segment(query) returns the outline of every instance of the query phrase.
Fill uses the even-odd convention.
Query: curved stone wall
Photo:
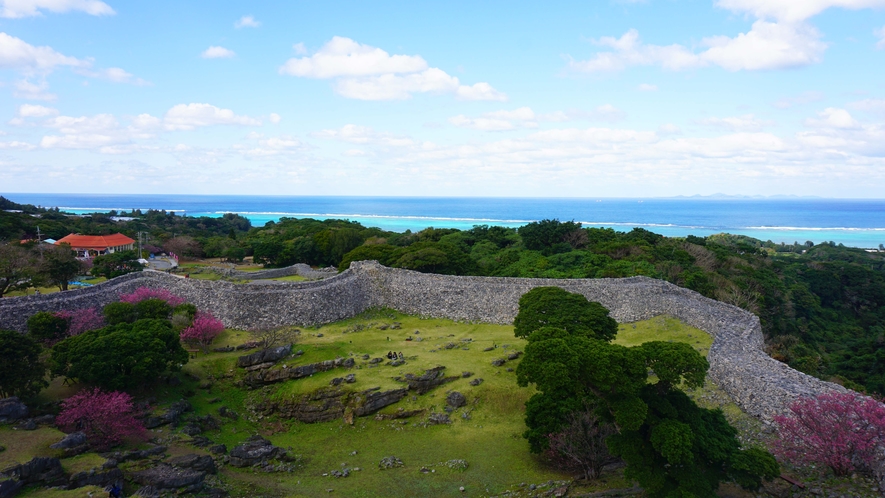
[[[297,275],[311,280],[328,278],[337,275],[337,269],[330,267],[331,268],[314,269],[307,264],[299,263],[294,265],[282,268],[260,270],[251,272],[241,271],[231,268],[223,268],[211,267],[212,270],[226,277],[241,280],[252,280],[269,279]]]
[[[308,282],[280,282],[276,285],[261,286],[182,278],[158,272],[145,272],[126,275],[86,289],[46,295],[0,299],[0,328],[24,331],[27,318],[38,311],[55,311],[102,306],[141,286],[165,288],[213,314],[229,327],[245,329],[292,325],[310,325],[328,323],[353,316],[371,307],[389,307],[405,313],[458,320],[504,324],[511,323],[517,312],[519,297],[533,287],[553,285],[581,294],[606,306],[617,321],[628,322],[669,314],[710,334],[715,339],[708,356],[711,366],[709,374],[746,412],[764,419],[781,413],[794,398],[843,388],[800,373],[764,354],[761,326],[757,317],[742,309],[706,298],[695,292],[658,280],[642,277],[619,279],[575,279],[571,280],[444,276],[383,267],[376,262],[355,262],[348,271],[323,280]]]

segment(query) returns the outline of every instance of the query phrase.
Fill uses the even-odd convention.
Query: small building
[[[91,258],[100,255],[107,254],[134,249],[135,240],[128,237],[120,233],[109,235],[102,235],[94,236],[74,234],[70,234],[55,242],[56,246],[64,243],[69,244],[71,248],[77,252],[77,257],[82,258]]]

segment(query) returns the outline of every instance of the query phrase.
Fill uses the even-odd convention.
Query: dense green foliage
[[[29,337],[14,331],[0,330],[0,382],[0,398],[15,396],[26,398],[36,394],[47,385],[44,378],[46,368],[40,358],[42,350],[39,344]]]
[[[93,259],[93,266],[90,272],[93,276],[101,276],[109,279],[129,273],[142,270],[145,266],[137,260],[140,259],[135,251],[122,251],[98,256]]]
[[[553,327],[566,330],[570,335],[591,337],[608,342],[614,338],[618,330],[617,322],[609,316],[609,311],[599,303],[589,301],[582,295],[568,292],[558,287],[537,287],[524,294],[519,301],[519,311],[514,320],[514,332],[517,337],[527,338],[535,331],[543,327]]]
[[[56,376],[64,376],[110,390],[123,390],[150,383],[167,371],[176,371],[188,361],[188,354],[181,346],[178,335],[172,328],[168,320],[143,319],[130,323],[120,323],[65,339],[54,346],[49,360],[51,373]]]
[[[598,406],[598,415],[618,426],[618,433],[609,437],[606,442],[611,452],[626,461],[625,476],[637,480],[650,497],[690,496],[713,497],[720,482],[733,481],[749,489],[758,489],[762,480],[777,477],[779,469],[774,457],[762,450],[741,448],[735,429],[728,424],[721,411],[699,408],[678,386],[699,387],[703,385],[708,365],[707,361],[689,345],[684,343],[648,342],[636,347],[627,347],[611,344],[590,331],[571,332],[561,328],[546,326],[530,332],[524,358],[516,369],[518,385],[534,384],[538,391],[526,404],[526,434],[532,451],[539,452],[547,447],[549,435],[561,430],[568,423],[568,416],[589,402]],[[551,302],[547,311],[550,315],[562,307]],[[654,372],[652,383],[649,372]]]
[[[42,261],[43,270],[42,272],[49,283],[56,286],[62,291],[67,290],[69,282],[79,275],[83,273],[83,264],[77,259],[73,250],[66,243],[61,245],[42,248]]]
[[[53,343],[66,337],[69,325],[67,320],[53,313],[47,312],[38,312],[27,319],[27,328],[29,337],[38,342]]]

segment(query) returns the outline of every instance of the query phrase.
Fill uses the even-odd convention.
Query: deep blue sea
[[[610,227],[624,232],[638,226],[667,236],[708,235],[724,232],[747,235],[758,239],[789,243],[811,241],[815,243],[830,241],[856,247],[875,248],[885,243],[885,200],[795,199],[714,199],[522,198],[452,198],[396,197],[176,195],[35,194],[14,193],[1,195],[16,202],[51,207],[74,213],[140,209],[162,209],[190,216],[219,216],[228,212],[238,213],[250,219],[255,227],[283,217],[342,218],[392,231],[419,230],[429,226],[466,229],[479,224],[515,227],[541,219],[573,220],[586,226]]]

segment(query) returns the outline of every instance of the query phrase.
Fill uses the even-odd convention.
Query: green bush
[[[62,339],[66,337],[69,325],[68,321],[49,312],[38,312],[29,318],[27,322],[28,335],[34,340],[40,342],[54,342]]]
[[[26,398],[36,394],[48,384],[44,381],[45,367],[39,358],[42,351],[41,346],[31,338],[14,331],[0,330],[0,382],[0,398],[15,396]]]
[[[135,305],[125,302],[116,302],[106,305],[103,309],[103,313],[109,325],[115,325],[123,323],[133,323],[137,318],[137,314]]]
[[[137,314],[138,320],[149,319],[154,319],[167,320],[172,316],[173,309],[167,302],[160,299],[146,299],[135,304],[135,309]]]

